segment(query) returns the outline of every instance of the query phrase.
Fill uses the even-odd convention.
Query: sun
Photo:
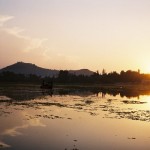
[[[139,69],[140,69],[142,73],[146,73],[150,74],[150,61],[146,60],[142,61],[141,65]]]

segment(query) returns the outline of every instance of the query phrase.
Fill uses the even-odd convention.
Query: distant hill
[[[87,69],[82,69],[78,70],[69,70],[69,72],[78,76],[79,75],[84,75],[89,76],[93,74],[94,72]]]
[[[55,70],[47,69],[40,67],[39,67],[34,64],[21,62],[18,62],[16,63],[1,69],[0,72],[9,71],[9,72],[13,72],[17,74],[24,74],[26,75],[31,74],[35,74],[35,75],[43,77],[48,76],[52,77],[53,76],[57,76],[59,72],[59,70]],[[94,72],[91,71],[87,69],[81,69],[79,70],[69,70],[69,72],[74,74],[77,75],[84,75],[89,76],[93,74]]]
[[[39,67],[34,64],[21,62],[16,62],[18,63],[13,64],[2,69],[0,71],[1,72],[7,71],[16,73],[17,74],[23,74],[27,75],[30,74],[34,74],[38,76],[44,77],[47,76],[52,76],[50,77],[55,76],[57,75],[59,71],[57,70],[52,70]]]

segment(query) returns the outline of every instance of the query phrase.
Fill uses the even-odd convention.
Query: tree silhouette
[[[104,84],[111,83],[111,84],[116,83],[140,83],[143,81],[150,81],[150,75],[148,74],[140,74],[140,71],[130,71],[132,70],[125,71],[121,70],[120,74],[115,71],[108,73],[107,74],[104,68],[101,75],[98,71],[94,72],[91,76],[79,75],[77,75],[69,73],[69,71],[65,70],[60,70],[58,76],[56,77],[51,77],[49,76],[45,77],[41,77],[36,75],[31,74],[29,75],[20,74],[16,74],[12,72],[1,72],[0,75],[0,81],[3,82],[24,82],[37,83],[41,83],[42,81],[43,80],[47,82],[49,82],[53,81],[57,83],[87,83],[100,84],[100,83]]]

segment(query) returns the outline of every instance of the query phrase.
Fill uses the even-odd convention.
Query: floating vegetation
[[[85,103],[89,105],[93,103],[95,103],[91,100],[86,100]]]
[[[128,139],[133,140],[137,139],[134,137],[130,137],[132,138],[128,137]]]
[[[37,117],[41,117],[49,119],[63,119],[65,117],[61,117],[56,115],[57,116],[53,115],[36,115]]]
[[[144,104],[148,102],[135,101],[125,100],[121,101],[126,104]]]
[[[49,106],[53,106],[62,107],[66,107],[67,105],[61,103],[49,102],[35,102],[36,105]]]
[[[113,107],[108,105],[102,105],[101,107],[103,111],[107,111],[111,114],[106,114],[105,117],[108,118],[114,118],[119,119],[124,118],[134,120],[145,121],[150,122],[150,111],[148,110],[132,110],[123,108],[121,109],[114,106]],[[112,114],[116,114],[116,115],[112,117]]]
[[[6,111],[2,109],[0,109],[0,116],[5,116],[6,117],[10,115],[11,114],[13,113],[10,111]]]
[[[85,106],[85,104],[82,104],[79,103],[75,104],[75,106]]]

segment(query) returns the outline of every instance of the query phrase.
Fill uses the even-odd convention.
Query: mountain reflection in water
[[[79,149],[83,150],[116,149],[136,149],[138,150],[143,149],[148,150],[150,147],[150,124],[149,126],[150,118],[150,91],[133,89],[111,88],[107,89],[102,87],[100,88],[89,87],[83,88],[56,88],[52,90],[42,90],[36,86],[27,86],[19,87],[15,86],[13,87],[0,87],[0,116],[1,120],[0,131],[0,148],[9,149],[50,149],[60,149],[75,150]]]
[[[135,97],[139,98],[140,95],[150,95],[150,90],[139,90],[132,88],[134,89],[126,89],[116,88],[118,89],[96,88],[92,87],[92,88],[87,87],[83,88],[56,88],[52,90],[44,89],[43,90],[38,87],[30,87],[26,86],[28,87],[18,87],[20,88],[15,87],[0,89],[0,95],[4,95],[8,97],[12,100],[31,100],[44,95],[57,96],[57,95],[61,96],[65,95],[84,96],[97,95],[97,96],[101,94],[103,98],[107,94],[114,96],[115,96],[119,95],[120,97],[135,98]]]

